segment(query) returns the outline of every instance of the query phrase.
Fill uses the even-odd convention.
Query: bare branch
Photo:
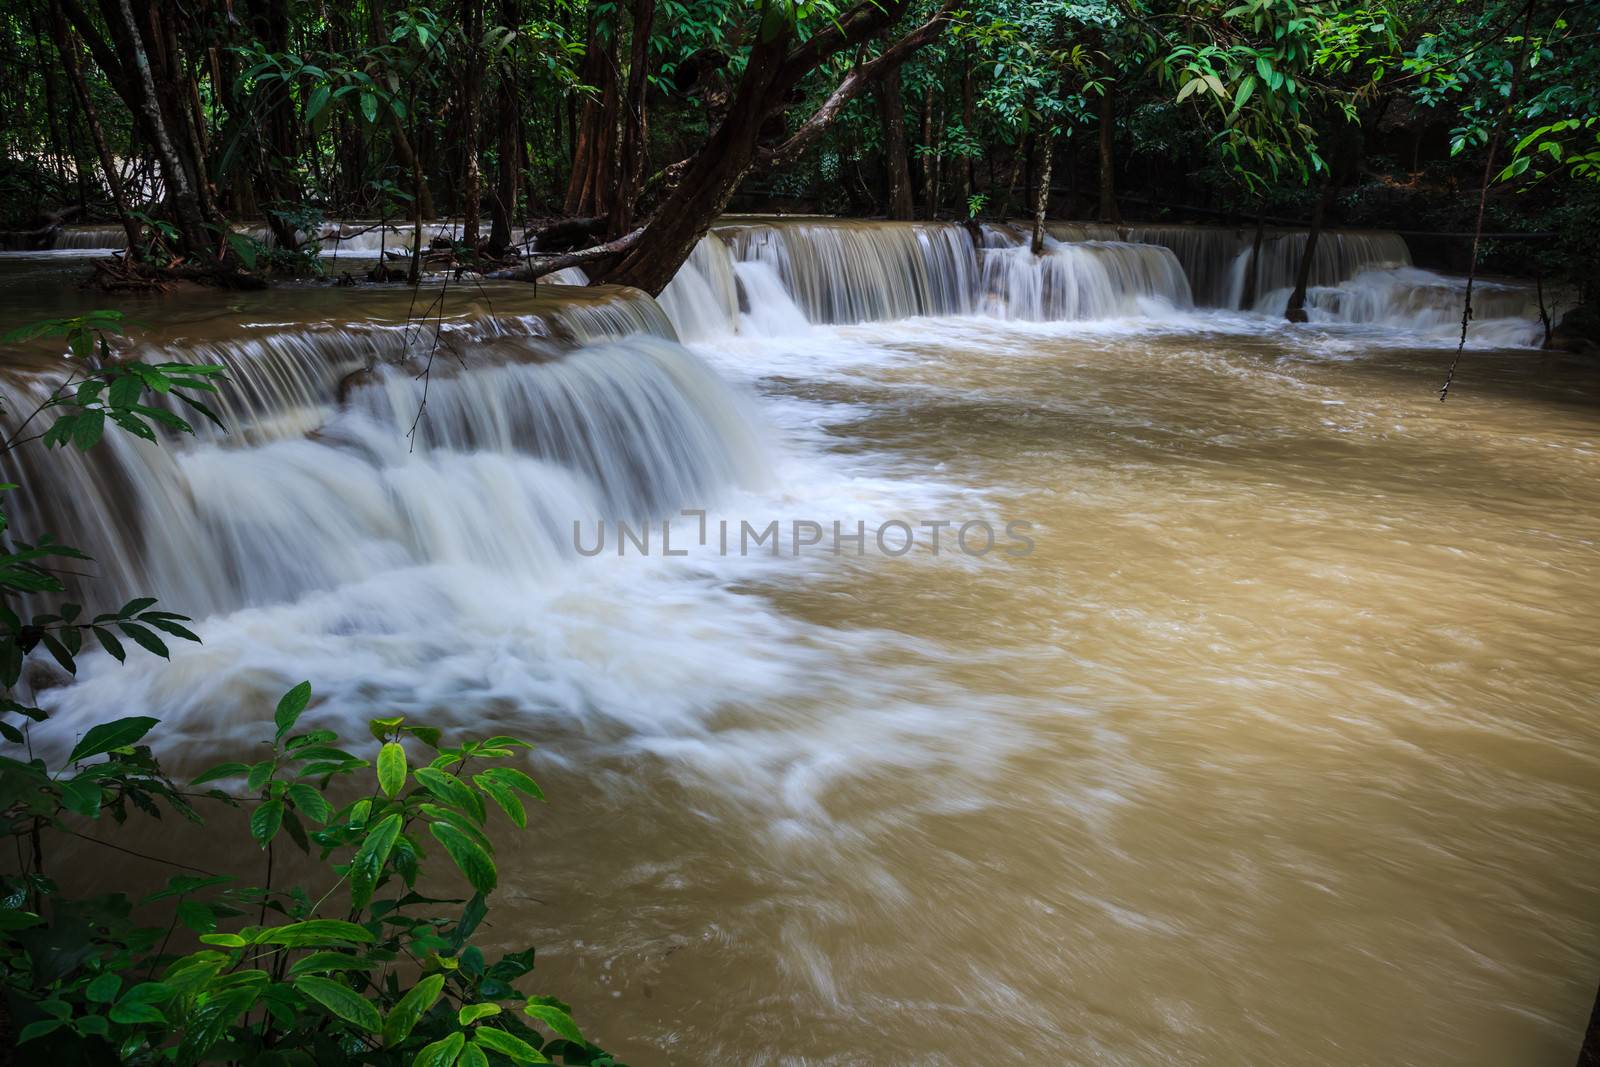
[[[757,164],[763,167],[784,166],[791,164],[813,144],[837,118],[847,104],[873,83],[900,67],[917,51],[937,38],[943,31],[956,5],[956,0],[946,0],[928,21],[903,36],[878,56],[853,68],[818,109],[801,124],[789,138],[777,146],[760,151]]]
[[[507,270],[492,272],[485,277],[519,281],[534,281],[555,271],[611,257],[626,251],[636,244],[645,231],[645,226],[641,226],[610,242],[577,251],[545,256],[531,255],[523,266]]]

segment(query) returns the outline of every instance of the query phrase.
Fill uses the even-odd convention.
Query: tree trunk
[[[36,10],[30,6],[28,14],[30,30],[34,40],[35,56],[39,66],[44,86],[48,126],[50,137],[51,159],[61,193],[65,197],[68,186],[65,165],[67,153],[66,143],[62,135],[59,119],[61,109],[57,97],[54,65],[47,61],[43,41],[43,34],[39,28]]]
[[[1122,220],[1116,199],[1114,177],[1115,162],[1114,141],[1116,114],[1115,82],[1112,78],[1114,70],[1110,57],[1102,56],[1101,67],[1104,80],[1103,91],[1099,100],[1098,144],[1099,148],[1099,217],[1102,222],[1120,224]]]
[[[52,7],[50,14],[53,38],[91,135],[114,206],[124,230],[130,251],[138,248],[141,237],[140,227],[131,216],[113,155],[84,77],[77,47],[59,7]]]
[[[921,173],[923,188],[923,218],[934,219],[937,209],[937,178],[938,160],[935,143],[935,88],[931,83],[924,95],[922,114],[922,136]]]
[[[511,246],[511,226],[518,199],[521,169],[521,131],[520,110],[516,89],[508,72],[502,75],[499,90],[499,129],[496,192],[491,201],[492,228],[489,243],[492,252],[503,255]]]
[[[1006,183],[1002,189],[997,190],[995,213],[995,217],[1004,223],[1009,214],[1015,189],[1020,178],[1025,153],[1020,140],[1013,148],[1011,165],[1007,173]]]
[[[1264,203],[1257,217],[1254,237],[1246,270],[1245,287],[1242,294],[1241,309],[1246,310],[1253,308],[1258,296],[1258,277],[1260,252],[1264,234]]]
[[[804,77],[841,50],[860,46],[903,16],[909,0],[867,1],[853,7],[788,51],[794,27],[774,10],[768,9],[746,59],[745,67],[726,115],[699,151],[683,165],[682,174],[646,225],[612,242],[605,256],[594,258],[591,273],[597,280],[637,286],[653,295],[661,292],[727,204],[741,182],[760,161],[764,166],[791,162],[837,118],[845,106],[877,78],[891,73],[918,49],[940,35],[956,0],[947,0],[929,20],[894,43],[875,59],[857,65],[814,113],[777,149],[763,150],[757,144],[762,130]]]
[[[900,73],[896,71],[884,77],[876,93],[882,123],[887,184],[887,216],[893,220],[909,220],[915,217],[905,131],[905,120]]]
[[[466,38],[465,67],[462,80],[463,102],[463,151],[464,159],[462,244],[474,251],[479,242],[480,219],[482,199],[479,159],[479,123],[481,104],[483,67],[481,49],[483,33],[482,0],[463,0],[464,33]]]
[[[210,233],[192,175],[185,166],[162,108],[139,20],[134,13],[131,0],[106,0],[115,5],[106,12],[108,24],[113,18],[131,67],[127,72],[128,104],[139,120],[156,151],[156,155],[179,237],[180,251],[194,257],[209,257],[217,251],[217,238]]]
[[[1042,171],[1035,206],[1031,247],[1033,254],[1037,256],[1043,254],[1045,246],[1045,223],[1050,195],[1050,189],[1053,153],[1053,138],[1048,131],[1041,131],[1039,138],[1042,149]]]
[[[1292,323],[1304,323],[1309,320],[1305,309],[1310,275],[1325,216],[1326,209],[1333,196],[1335,188],[1331,167],[1324,179],[1323,186],[1314,208],[1311,224],[1298,266],[1295,287],[1289,299],[1285,314],[1286,320]]]
[[[627,249],[610,269],[598,268],[599,280],[635,286],[655,295],[660,293],[728,202],[755,162],[758,135],[770,108],[789,39],[787,26],[771,31],[769,39],[759,40],[752,48],[728,113],[687,167],[682,180],[672,188],[635,243]]]
[[[613,164],[620,106],[617,79],[617,28],[615,22],[591,15],[583,78],[586,84],[600,88],[599,100],[591,96],[585,99],[576,139],[574,158],[565,205],[565,214],[608,216],[612,208],[609,194],[615,175]]]
[[[619,167],[617,171],[618,186],[613,196],[610,235],[620,236],[632,228],[638,199],[643,189],[648,151],[648,125],[647,98],[649,63],[648,47],[656,6],[655,0],[634,0],[628,82],[623,104]]]
[[[383,107],[390,130],[392,145],[399,164],[412,178],[415,212],[420,218],[436,218],[435,207],[422,165],[400,117],[392,108]],[[368,0],[372,41],[378,44],[386,43],[389,39],[386,28],[381,0]]]
[[[966,141],[970,144],[974,139],[974,85],[972,65],[972,44],[968,42],[962,55],[962,128]],[[963,155],[959,161],[959,190],[960,210],[970,213],[969,205],[975,186],[974,161],[971,155]]]

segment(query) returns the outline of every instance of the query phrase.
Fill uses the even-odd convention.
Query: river
[[[1540,353],[1525,289],[1491,281],[1448,404],[1436,395],[1454,350],[1459,282],[1416,268],[1392,234],[1328,238],[1309,326],[1278,318],[1298,234],[1275,235],[1251,267],[1248,234],[1173,227],[1116,233],[1061,226],[1044,262],[991,226],[977,248],[961,227],[728,220],[658,303],[619,292],[465,284],[445,293],[436,329],[406,334],[410,291],[301,289],[146,303],[146,348],[234,367],[233,434],[175,448],[122,441],[88,458],[51,458],[49,490],[29,505],[106,560],[105,581],[192,609],[205,645],[124,665],[85,655],[77,683],[40,694],[63,733],[99,715],[149,709],[178,766],[193,769],[252,743],[274,695],[305,676],[319,695],[310,716],[359,736],[365,717],[395,711],[473,731],[530,735],[549,804],[504,854],[492,938],[539,945],[540,988],[573,1002],[589,1033],[633,1064],[1455,1064],[1570,1065],[1600,977],[1600,545],[1600,369]],[[18,314],[61,257],[18,257],[6,314]],[[426,407],[414,372],[435,352]]]

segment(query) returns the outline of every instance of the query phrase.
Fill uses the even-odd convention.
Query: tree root
[[[234,290],[260,290],[268,287],[267,281],[261,276],[240,271],[233,264],[225,262],[201,267],[180,259],[164,265],[138,261],[120,256],[93,261],[93,273],[84,286],[106,292],[165,292],[184,282]]]

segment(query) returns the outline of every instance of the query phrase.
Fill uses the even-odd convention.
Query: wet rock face
[[[1600,304],[1591,303],[1579,305],[1566,313],[1551,332],[1551,347],[1561,351],[1600,357]]]

